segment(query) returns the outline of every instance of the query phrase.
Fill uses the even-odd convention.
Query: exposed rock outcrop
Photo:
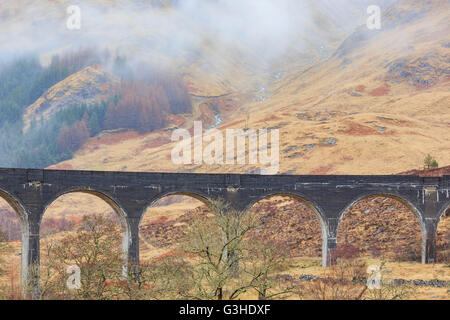
[[[63,108],[84,103],[91,104],[107,98],[111,93],[112,88],[119,83],[119,79],[101,66],[96,65],[89,66],[76,73],[71,75],[62,81],[58,83],[49,89],[38,99],[31,105],[27,107],[24,116],[24,131],[28,130],[33,120],[38,121],[47,119],[52,115]]]

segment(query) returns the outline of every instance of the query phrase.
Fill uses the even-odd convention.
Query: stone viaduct
[[[97,196],[105,201],[113,208],[120,218],[123,232],[123,252],[128,261],[139,263],[139,224],[148,207],[162,197],[178,194],[192,196],[208,204],[213,200],[220,197],[230,202],[233,207],[239,210],[246,210],[261,199],[274,195],[289,195],[302,201],[315,212],[322,228],[322,265],[327,266],[335,263],[334,251],[337,246],[338,229],[340,221],[348,208],[361,199],[375,195],[390,197],[398,200],[410,208],[414,213],[421,228],[422,238],[422,263],[434,263],[436,256],[436,231],[440,219],[450,205],[450,176],[434,177],[405,176],[399,175],[370,176],[332,175],[274,175],[159,173],[43,170],[38,169],[0,169],[0,197],[4,198],[19,215],[22,225],[22,285],[39,290],[37,278],[31,275],[30,268],[39,265],[40,257],[40,223],[46,209],[50,204],[63,194],[78,192],[88,193]]]

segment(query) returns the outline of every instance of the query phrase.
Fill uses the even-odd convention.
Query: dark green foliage
[[[15,61],[1,70],[0,75],[0,126],[6,122],[14,123],[22,120],[23,108],[32,103],[34,99],[31,94],[30,88],[38,78],[42,71],[41,65],[36,57],[27,57]]]
[[[105,115],[108,107],[108,103],[105,101],[103,101],[99,104],[95,104],[91,106],[91,107],[87,109],[87,113],[89,121],[88,122],[88,126],[89,132],[91,137],[95,136],[99,133],[104,129],[104,125]]]
[[[87,117],[84,117],[83,120],[77,121],[73,125],[64,127],[60,130],[57,141],[59,151],[63,153],[68,152],[74,152],[83,146],[86,141],[88,140],[89,136],[89,131],[86,124],[87,122]]]
[[[69,159],[89,138],[95,136],[105,129],[115,129],[124,128],[144,133],[165,127],[168,113],[186,113],[191,111],[191,103],[189,94],[181,78],[173,74],[158,73],[139,68],[140,79],[133,80],[134,74],[125,57],[117,56],[113,62],[113,71],[122,78],[122,85],[113,92],[110,99],[89,106],[85,104],[64,107],[49,119],[41,120],[40,123],[32,122],[29,130],[24,134],[22,119],[25,108],[34,102],[52,86],[74,73],[89,65],[100,64],[109,58],[101,57],[93,50],[85,49],[53,57],[51,63],[44,68],[37,57],[29,57],[21,58],[5,66],[0,66],[0,167],[14,167],[43,168],[55,163]]]
[[[101,62],[100,58],[95,54],[95,52],[89,49],[85,49],[77,52],[70,52],[65,54],[61,57],[57,55],[53,56],[50,65],[46,68],[43,69],[31,88],[30,96],[33,102],[40,97],[44,91],[72,74],[77,72],[87,66]]]
[[[71,125],[82,118],[88,107],[82,106],[78,108],[68,108],[43,126],[34,123],[26,134],[22,134],[22,118],[24,109],[38,98],[48,89],[71,74],[80,70],[86,66],[101,62],[93,50],[86,49],[67,53],[61,56],[54,56],[49,66],[42,67],[37,56],[20,58],[5,66],[0,66],[0,166],[36,167],[41,168],[62,160],[68,159],[72,156],[71,152],[59,152],[56,143],[59,132],[64,125]],[[102,104],[98,110],[88,111],[88,115],[95,114],[96,120],[92,120],[92,134],[98,133],[101,128],[107,104]]]
[[[57,141],[61,130],[65,127],[69,127],[81,120],[86,113],[88,119],[87,126],[90,137],[98,134],[102,129],[108,103],[104,102],[90,106],[83,105],[65,108],[44,124],[32,123],[30,131],[22,133],[22,119],[24,108],[31,104],[53,85],[88,65],[99,61],[95,54],[89,50],[83,50],[78,52],[66,54],[61,57],[55,55],[48,67],[42,67],[37,57],[29,57],[21,58],[0,69],[0,166],[7,167],[30,167],[41,168],[70,158],[75,150],[71,148],[58,148]]]
[[[439,166],[438,162],[434,159],[433,159],[430,164],[430,168],[438,168]]]
[[[70,158],[73,154],[69,153],[63,154],[59,152],[56,142],[56,138],[58,135],[61,125],[54,120],[50,121],[44,126],[33,125],[30,130],[19,139],[18,140],[14,148],[15,158],[13,162],[16,166],[21,167],[42,168],[47,166],[50,164]]]
[[[439,167],[438,162],[429,154],[428,153],[424,160],[424,169],[428,169],[437,168]]]
[[[97,135],[102,129],[106,110],[108,106],[108,102],[104,101],[100,104],[73,106],[61,110],[43,124],[32,123],[28,132],[22,134],[22,127],[20,124],[12,125],[6,125],[0,128],[0,149],[7,151],[0,155],[0,166],[12,167],[43,168],[58,162],[70,159],[75,151],[85,142],[87,137]],[[65,128],[66,130],[66,135],[73,135],[73,140],[64,140],[71,141],[65,148],[61,146],[63,139],[59,141],[58,146],[58,139]],[[73,127],[76,123],[81,122],[85,117],[85,125],[89,136],[85,136],[84,129],[80,133],[80,127]]]

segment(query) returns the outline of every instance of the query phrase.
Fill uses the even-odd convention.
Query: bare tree
[[[45,253],[41,270],[41,298],[101,299],[110,299],[119,298],[122,293],[120,286],[122,279],[122,266],[123,262],[121,249],[121,234],[114,222],[107,218],[100,215],[85,216],[83,221],[74,233],[68,233],[61,239],[50,241],[45,246]],[[81,273],[81,289],[69,291],[66,285],[67,277],[66,270],[71,265],[79,266]]]
[[[190,281],[189,283],[191,268],[182,258],[175,256],[170,256],[162,259],[154,259],[147,261],[143,261],[136,269],[138,274],[129,275],[129,279],[134,276],[135,281],[122,281],[121,289],[123,293],[123,298],[134,300],[155,300],[180,299],[191,286]]]
[[[438,168],[439,166],[437,161],[429,154],[427,154],[427,155],[424,159],[424,169]]]
[[[287,249],[275,243],[267,241],[261,242],[254,241],[250,238],[246,238],[245,245],[247,253],[243,262],[242,272],[247,274],[251,282],[251,286],[258,294],[258,300],[280,299],[288,297],[294,293],[295,287],[291,280],[282,276],[276,275],[276,272],[280,272],[287,268],[291,259]]]
[[[406,299],[414,294],[413,287],[406,285],[397,285],[390,282],[381,281],[381,289],[369,289],[367,285],[367,263],[359,259],[341,259],[338,265],[330,267],[326,271],[325,276],[307,285],[303,289],[306,295],[315,300],[395,300]],[[383,272],[384,263],[382,263],[379,272]]]
[[[4,255],[8,253],[9,252],[9,248],[8,244],[6,240],[6,236],[4,235],[0,232],[0,275],[2,275],[4,271],[3,268],[4,268],[3,263],[4,265],[4,261],[3,259]]]
[[[261,222],[259,218],[231,208],[229,204],[222,199],[218,199],[212,203],[210,217],[194,223],[189,232],[183,249],[186,253],[194,255],[190,262],[192,270],[191,275],[192,289],[184,293],[185,298],[198,299],[236,299],[248,291],[256,291],[261,299],[267,299],[282,295],[276,288],[274,279],[270,273],[276,270],[284,260],[276,255],[276,249],[268,243],[261,243],[257,245],[254,239],[249,237],[250,231],[255,230],[261,226]],[[289,291],[282,288],[283,294]]]

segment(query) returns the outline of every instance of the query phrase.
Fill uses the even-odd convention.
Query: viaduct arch
[[[392,192],[388,193],[384,192],[375,192],[361,195],[356,198],[349,203],[346,208],[342,210],[338,219],[337,229],[339,229],[339,226],[346,212],[355,204],[364,199],[371,197],[381,197],[390,198],[398,201],[406,206],[416,217],[418,223],[420,227],[422,240],[422,253],[421,255],[422,259],[422,263],[429,263],[426,260],[426,246],[427,232],[426,221],[420,210],[412,203],[407,199],[404,198],[396,192]],[[338,233],[336,230],[336,236]],[[429,262],[434,262],[433,260]]]

